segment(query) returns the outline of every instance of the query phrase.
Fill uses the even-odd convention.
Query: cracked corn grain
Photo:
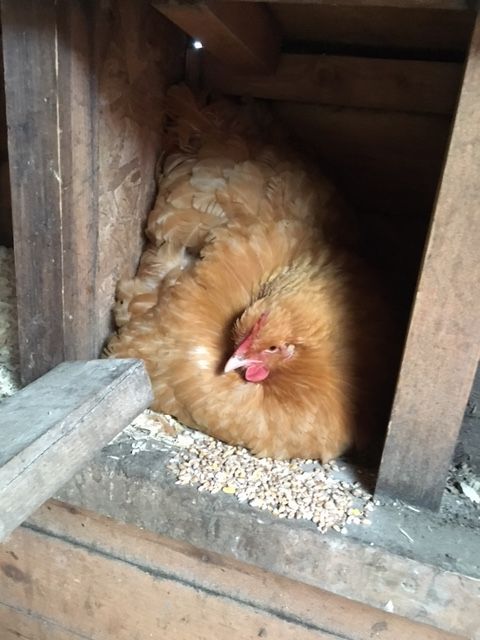
[[[334,462],[322,465],[312,460],[295,459],[290,461],[256,458],[243,448],[230,446],[203,435],[194,439],[186,449],[176,452],[167,466],[175,475],[178,484],[195,486],[201,492],[234,494],[241,503],[246,503],[255,508],[268,511],[280,518],[312,521],[322,533],[332,528],[340,532],[347,523],[359,524],[363,521],[369,522],[367,516],[371,509],[372,496],[360,488],[359,484],[341,481],[333,477],[338,468]]]
[[[371,524],[369,517],[374,506],[371,494],[362,489],[359,483],[342,477],[342,468],[335,462],[322,465],[316,461],[299,459],[284,461],[254,457],[246,449],[225,444],[205,434],[182,425],[172,417],[146,411],[133,422],[124,433],[133,439],[132,449],[134,453],[150,448],[153,442],[170,452],[168,467],[176,479],[176,484],[194,486],[198,491],[216,494],[226,494],[231,498],[284,519],[312,521],[322,533],[332,529],[345,532],[347,524]]]

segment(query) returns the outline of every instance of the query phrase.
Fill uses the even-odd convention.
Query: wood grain
[[[2,402],[0,409],[1,420],[0,441],[0,542],[43,502],[52,495],[91,457],[96,453],[147,407],[152,399],[150,383],[142,362],[131,360],[103,360],[99,361],[63,363],[33,383]]]
[[[0,245],[7,246],[12,246],[12,242],[13,238],[12,233],[12,220],[11,207],[10,184],[10,180],[8,160],[0,162]]]
[[[0,601],[11,609],[33,612],[33,625],[37,616],[55,626],[93,640],[125,640],[160,636],[165,639],[202,640],[207,638],[241,640],[263,637],[282,640],[319,639],[367,640],[373,637],[388,640],[411,636],[429,640],[459,637],[340,597],[203,550],[52,501],[45,505],[28,526],[18,531],[0,552],[0,569],[5,576],[0,584]],[[59,595],[58,583],[65,585]],[[22,621],[27,629],[28,615]]]
[[[155,190],[155,161],[161,147],[162,100],[167,82],[180,78],[184,37],[144,1],[114,0],[98,3],[21,0],[14,3],[4,0],[1,5],[14,224],[22,381],[31,381],[65,359],[97,357],[111,329],[111,311],[116,283],[121,276],[134,273],[142,247],[142,227]]]
[[[49,621],[44,620],[19,607],[5,605],[0,602],[0,627],[2,631],[2,640],[86,640],[84,636],[80,636]]]
[[[463,11],[475,7],[476,0],[471,1],[469,0],[314,0],[314,4],[330,6],[367,7],[394,7],[404,9],[434,9]],[[312,4],[312,0],[267,0],[267,2],[277,3],[275,2],[294,4],[292,5]],[[262,2],[265,0],[239,0],[246,1]]]
[[[8,143],[6,123],[6,112],[5,97],[3,89],[0,93],[0,162],[4,162],[7,158],[7,153]],[[0,53],[0,78],[3,84],[4,71],[3,57]],[[0,49],[1,51],[2,41],[1,24],[0,25]]]
[[[461,64],[430,62],[411,60],[392,60],[343,56],[290,54],[281,56],[278,67],[273,74],[236,74],[226,65],[211,58],[205,60],[204,77],[206,86],[223,93],[267,99],[361,108],[439,114],[450,114],[454,111],[464,69]]]
[[[8,159],[8,143],[6,119],[6,110],[3,86],[0,90],[0,245],[11,247],[13,243],[12,217],[11,210],[10,181]],[[0,25],[0,81],[3,85],[4,72],[3,59],[1,51],[2,47],[1,24]]]
[[[231,68],[239,70],[266,73],[275,69],[279,54],[280,38],[276,23],[265,6],[258,4],[247,5],[234,1],[225,2],[213,0],[207,2],[184,4],[157,1],[153,4],[161,13],[193,38],[202,42],[204,48]]]
[[[347,536],[333,533],[321,535],[313,528],[301,523],[277,519],[218,494],[199,493],[192,487],[177,486],[167,470],[169,452],[141,451],[131,457],[131,441],[113,444],[79,473],[60,493],[64,501],[165,536],[188,542],[196,547],[218,553],[355,601],[383,610],[388,601],[392,600],[396,614],[469,637],[480,630],[480,611],[477,604],[480,593],[480,563],[475,553],[477,540],[472,530],[447,523],[443,528],[438,518],[415,514],[406,508],[401,516],[398,509],[380,509],[372,515],[373,527],[354,527]],[[412,535],[414,543],[398,532],[399,525]],[[463,550],[456,554],[455,544]],[[151,507],[160,504],[161,509]]]
[[[480,348],[480,297],[471,290],[471,283],[480,283],[480,219],[478,213],[478,177],[480,173],[480,18],[477,18],[459,104],[425,253],[422,272],[418,287],[377,485],[377,493],[390,495],[415,504],[435,509],[439,507],[449,463],[453,452],[477,365]]]
[[[12,189],[13,225],[15,240],[17,297],[19,310],[19,341],[24,381],[29,381],[63,360],[63,322],[61,216],[59,174],[60,170],[58,140],[56,85],[56,53],[53,27],[55,23],[55,4],[50,1],[40,3],[24,0],[14,3],[2,0],[1,5],[2,33],[9,143]],[[31,37],[19,37],[23,29]]]
[[[461,55],[466,54],[475,16],[474,11],[465,11],[424,8],[403,9],[392,6],[367,6],[352,2],[351,6],[334,3],[296,4],[274,2],[269,5],[280,26],[284,43],[320,43],[326,47],[341,46],[350,48],[366,47],[378,50],[397,50],[406,56],[423,52],[424,56],[432,52],[450,55]]]

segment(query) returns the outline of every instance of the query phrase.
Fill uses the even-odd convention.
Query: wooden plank
[[[480,297],[471,290],[471,283],[480,283],[480,219],[478,215],[478,178],[480,174],[480,18],[477,18],[459,104],[424,259],[421,277],[419,282],[377,485],[377,492],[433,509],[439,507],[449,463],[453,452],[478,361],[480,338]]]
[[[134,360],[102,360],[98,361],[66,363],[62,364],[30,385],[3,401],[0,407],[1,419],[0,442],[0,541],[22,522],[43,502],[52,495],[91,457],[96,453],[148,406],[152,399],[151,387],[143,364]]]
[[[361,108],[440,114],[451,114],[454,110],[463,73],[461,64],[403,60],[391,60],[343,56],[290,54],[281,56],[276,72],[269,75],[256,74],[250,75],[233,73],[227,66],[212,59],[205,60],[204,77],[206,86],[223,93],[243,96],[247,95],[259,98]]]
[[[9,130],[10,168],[12,184],[13,223],[15,239],[17,294],[19,313],[19,343],[25,382],[29,381],[63,360],[63,320],[62,277],[61,220],[57,112],[56,87],[56,52],[52,29],[54,22],[54,3],[50,1],[40,3],[24,0],[14,3],[2,0],[1,11],[5,85]]]
[[[12,218],[11,209],[10,186],[10,181],[8,161],[0,162],[0,245],[7,246],[12,246]]]
[[[328,4],[295,4],[275,2],[269,6],[280,26],[284,43],[318,43],[326,48],[341,47],[348,49],[360,47],[385,51],[393,50],[402,51],[404,56],[420,52],[424,56],[429,53],[460,56],[466,54],[475,18],[474,12],[437,9],[399,9],[395,7],[361,6],[343,6]]]
[[[7,158],[7,147],[8,143],[7,139],[6,116],[6,112],[5,97],[3,89],[0,93],[0,162],[4,162]],[[4,69],[3,60],[3,56],[0,54],[0,79],[3,85]],[[0,49],[1,47],[2,36],[1,31],[1,23],[0,25]]]
[[[86,640],[86,636],[80,636],[49,621],[42,619],[19,607],[9,606],[0,603],[0,627],[2,634],[2,640]]]
[[[284,640],[319,639],[367,640],[373,637],[388,640],[411,636],[429,640],[436,640],[460,637],[328,593],[233,560],[71,507],[51,501],[36,514],[32,523],[18,531],[0,552],[0,570],[5,574],[0,584],[0,602],[12,610],[26,612],[22,621],[28,631],[28,611],[34,628],[38,617],[59,628],[92,640],[130,640],[134,638],[160,637],[182,640],[202,640],[209,638],[240,640],[262,637]],[[58,584],[64,585],[59,593]]]
[[[264,73],[272,71],[275,67],[279,56],[280,38],[276,23],[266,7],[262,5],[247,5],[234,1],[209,0],[203,3],[179,4],[157,1],[153,5],[165,16],[193,38],[202,42],[204,48],[230,68],[237,70]]]
[[[241,0],[239,1],[254,2],[288,3],[293,5],[300,4],[316,4],[328,6],[369,7],[392,7],[404,9],[432,9],[453,10],[462,11],[474,8],[478,0]]]
[[[417,514],[408,509],[384,508],[373,511],[371,527],[349,526],[349,536],[331,532],[321,536],[316,529],[298,521],[279,519],[239,503],[223,494],[199,493],[195,488],[176,485],[166,466],[173,451],[143,450],[132,456],[132,440],[126,438],[109,446],[62,489],[59,495],[67,502],[175,539],[187,542],[198,548],[226,556],[357,602],[382,610],[388,605],[398,615],[471,638],[480,633],[480,559],[477,552],[478,538],[474,530],[454,525],[430,514]],[[413,543],[399,533],[399,526],[411,536]],[[52,529],[53,535],[62,535],[61,530]],[[151,506],[161,505],[160,510]]]
[[[184,37],[144,0],[107,0],[103,3],[74,0],[66,2],[23,0],[16,2],[1,1],[14,222],[21,365],[23,382],[31,381],[65,359],[86,359],[97,357],[111,329],[111,311],[116,283],[122,275],[133,275],[143,246],[142,228],[155,191],[155,161],[161,147],[162,110],[158,108],[168,83],[181,78]]]

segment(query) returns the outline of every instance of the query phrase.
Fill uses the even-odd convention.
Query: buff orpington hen
[[[368,268],[352,253],[347,210],[333,186],[317,171],[311,169],[282,143],[276,146],[269,141],[281,131],[251,108],[220,100],[208,104],[195,99],[185,86],[174,86],[167,95],[166,151],[158,184],[158,195],[147,225],[148,244],[134,279],[120,282],[115,312],[118,331],[107,347],[108,356],[143,358],[152,382],[155,399],[151,407],[230,444],[245,446],[256,455],[283,459],[297,457],[327,461],[355,446],[368,451],[377,436],[385,413],[379,398],[386,395],[388,336],[385,308]]]

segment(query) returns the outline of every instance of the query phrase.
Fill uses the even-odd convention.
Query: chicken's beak
[[[252,364],[256,363],[256,361],[233,354],[229,359],[226,364],[224,368],[224,373],[228,373],[239,368],[246,367]]]

